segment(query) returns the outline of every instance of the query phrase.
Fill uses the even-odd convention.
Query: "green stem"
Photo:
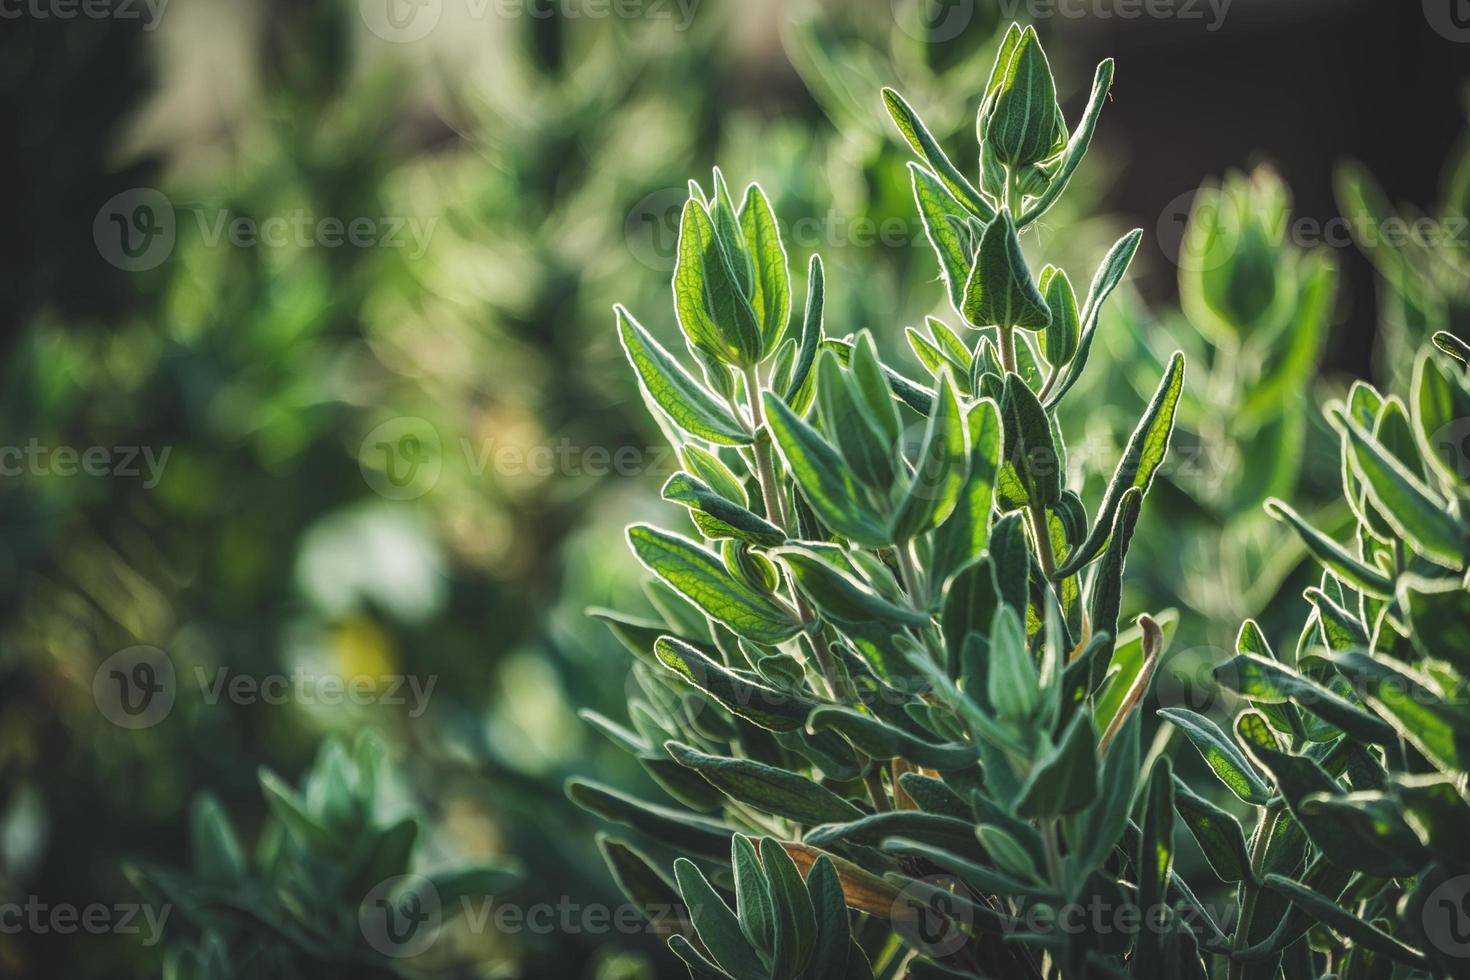
[[[1236,926],[1233,947],[1236,953],[1248,948],[1252,921],[1261,889],[1259,882],[1263,875],[1265,860],[1276,823],[1282,811],[1282,804],[1278,802],[1270,804],[1264,808],[1250,855],[1251,875],[1249,880],[1242,882],[1242,893],[1239,919]],[[1245,971],[1245,961],[1232,958],[1228,971],[1228,980],[1240,980]]]
[[[745,374],[748,402],[756,436],[753,445],[758,478],[765,501],[768,518],[784,530],[789,532],[783,499],[777,486],[770,454],[770,444],[762,441],[759,434],[765,424],[760,384],[756,367],[750,364],[745,370]]]
[[[1055,554],[1050,536],[1050,528],[1045,506],[1034,500],[1029,503],[1028,507],[1036,543],[1037,556],[1048,582],[1056,572],[1056,563]]]
[[[1016,363],[1014,341],[1014,326],[997,325],[998,346],[998,352],[1003,370],[1008,373],[1016,373]]]

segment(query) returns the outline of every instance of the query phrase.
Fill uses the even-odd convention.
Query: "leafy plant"
[[[146,865],[130,870],[139,890],[177,914],[168,937],[165,976],[175,980],[225,980],[272,977],[392,977],[433,943],[435,930],[464,908],[464,900],[485,898],[512,885],[518,876],[508,868],[485,865],[416,874],[413,859],[422,821],[415,815],[386,820],[379,790],[387,775],[381,741],[365,734],[349,750],[336,739],[326,740],[299,790],[263,769],[259,781],[271,814],[253,854],[248,856],[222,807],[207,793],[195,798],[190,817],[191,870],[183,873]]]
[[[1114,331],[1112,348],[1128,369],[1122,372],[1138,398],[1147,398],[1155,378],[1176,345],[1186,350],[1196,381],[1181,396],[1176,422],[1175,457],[1163,475],[1179,492],[1163,499],[1169,515],[1167,535],[1141,535],[1136,554],[1145,555],[1152,579],[1143,585],[1156,602],[1184,605],[1203,615],[1184,629],[1188,645],[1228,646],[1241,619],[1260,615],[1305,556],[1299,549],[1283,548],[1277,528],[1262,514],[1261,505],[1270,497],[1321,499],[1331,490],[1319,488],[1304,460],[1320,445],[1329,452],[1332,435],[1325,425],[1312,425],[1312,388],[1335,308],[1337,269],[1325,249],[1305,250],[1291,243],[1291,194],[1274,171],[1262,166],[1249,174],[1230,173],[1219,183],[1206,183],[1194,196],[1177,254],[1182,312],[1165,311],[1155,319],[1125,307],[1126,331]]]
[[[899,93],[883,92],[890,115],[921,161],[911,164],[912,189],[961,330],[935,319],[908,337],[928,376],[915,380],[883,363],[868,332],[837,339],[824,331],[824,265],[811,258],[803,315],[787,315],[794,289],[779,226],[760,187],[751,184],[738,207],[719,171],[709,192],[694,185],[684,210],[674,290],[677,316],[696,374],[620,306],[617,330],[648,401],[678,450],[685,469],[668,480],[663,496],[685,508],[700,539],[643,524],[628,529],[630,547],[652,573],[656,621],[597,610],[636,657],[630,728],[590,712],[586,720],[637,756],[677,805],[640,801],[588,780],[568,784],[573,801],[686,854],[675,879],[693,929],[670,941],[696,976],[825,977],[842,930],[807,929],[807,903],[828,922],[828,861],[855,916],[846,975],[880,974],[1043,976],[1047,971],[1199,972],[1196,938],[1177,909],[1193,895],[1172,873],[1173,785],[1167,761],[1141,775],[1139,705],[1173,625],[1172,614],[1118,631],[1125,559],[1145,496],[1165,455],[1184,382],[1183,356],[1171,357],[1094,513],[1066,483],[1066,450],[1055,418],[1092,354],[1102,304],[1123,278],[1143,233],[1130,232],[1105,256],[1081,302],[1066,272],[1051,265],[1032,275],[1020,236],[1057,201],[1086,153],[1113,77],[1110,60],[1098,66],[1087,110],[1070,131],[1036,32],[1012,26],[989,78],[978,118],[982,169],[974,182],[959,170]],[[1134,937],[1058,928],[1058,911],[1088,898],[1164,909],[1162,926]],[[609,842],[608,860],[633,899],[649,906],[672,890],[664,874],[626,846]],[[694,862],[720,861],[712,881],[734,884],[733,913]],[[823,877],[800,893],[785,861],[797,858]],[[755,855],[737,834],[766,838]]]
[[[1335,181],[1338,206],[1354,239],[1379,274],[1380,335],[1378,357],[1381,369],[1399,386],[1409,381],[1402,373],[1413,360],[1413,353],[1437,330],[1463,337],[1470,328],[1470,140],[1462,136],[1459,146],[1445,165],[1440,201],[1427,215],[1412,207],[1395,208],[1380,185],[1360,162],[1348,161],[1338,167]]]
[[[1160,712],[1184,733],[1226,787],[1255,813],[1249,840],[1236,818],[1181,786],[1175,804],[1218,878],[1239,884],[1240,915],[1227,949],[1230,976],[1373,976],[1405,971],[1464,976],[1457,885],[1470,867],[1462,841],[1470,806],[1464,794],[1470,723],[1465,704],[1470,598],[1465,575],[1470,543],[1466,512],[1470,483],[1464,438],[1470,410],[1464,342],[1444,333],[1415,360],[1409,403],[1360,382],[1325,411],[1341,438],[1343,496],[1357,519],[1352,541],[1345,545],[1316,530],[1279,499],[1266,505],[1273,515],[1291,525],[1323,568],[1321,586],[1305,592],[1311,610],[1294,648],[1277,655],[1254,620],[1240,628],[1237,657],[1215,670],[1219,682],[1245,699],[1228,734],[1206,717],[1178,707]]]

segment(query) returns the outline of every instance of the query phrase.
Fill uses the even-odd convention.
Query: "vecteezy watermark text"
[[[1003,21],[1034,21],[1055,18],[1135,21],[1143,19],[1203,22],[1206,30],[1212,32],[1220,30],[1234,0],[998,0]]]
[[[221,208],[175,207],[168,197],[155,189],[143,187],[121,192],[104,203],[93,220],[93,240],[102,257],[117,268],[132,272],[154,269],[170,256],[176,244],[181,212],[191,217],[200,241],[207,247],[262,248],[309,248],[404,249],[409,260],[419,260],[427,251],[439,218],[403,215],[351,216],[320,215],[304,208],[258,217]]]
[[[0,902],[0,934],[69,935],[80,933],[91,935],[140,935],[143,945],[151,947],[159,941],[172,909],[171,905],[154,906],[140,903],[92,903],[82,906],[66,903],[49,903],[32,894],[23,901]]]
[[[411,719],[424,715],[438,681],[438,675],[378,674],[342,674],[296,668],[288,672],[245,674],[221,667],[211,670],[195,665],[192,678],[201,702],[209,707],[221,704],[282,706],[290,704],[326,708],[378,705],[405,707]],[[169,715],[182,691],[171,656],[157,647],[137,646],[114,653],[99,666],[93,678],[93,699],[100,713],[119,727],[136,730],[153,727]]]
[[[75,476],[135,478],[142,477],[142,487],[152,490],[160,481],[172,447],[130,446],[94,446],[82,448],[73,446],[49,446],[32,437],[23,445],[0,446],[0,477],[40,476],[71,477]]]
[[[14,20],[25,19],[67,21],[77,19],[96,20],[143,21],[142,29],[148,32],[156,28],[170,0],[0,0],[0,20]]]

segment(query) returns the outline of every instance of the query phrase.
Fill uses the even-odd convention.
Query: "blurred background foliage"
[[[718,163],[734,183],[761,180],[784,222],[794,270],[819,250],[827,265],[829,333],[868,328],[894,353],[903,331],[946,305],[914,211],[903,149],[878,107],[881,84],[902,89],[959,161],[975,156],[972,107],[1007,11],[991,0],[645,3],[636,17],[587,17],[579,4],[429,4],[439,18],[424,37],[397,35],[372,3],[194,0],[103,18],[21,15],[0,32],[7,277],[0,287],[0,443],[44,451],[0,488],[0,901],[78,905],[138,901],[125,866],[189,867],[190,805],[207,791],[242,839],[280,848],[279,809],[268,805],[256,772],[264,766],[292,783],[336,758],[323,740],[372,729],[383,742],[385,813],[416,815],[420,870],[470,863],[521,868],[505,899],[519,904],[620,901],[593,843],[594,821],[565,802],[560,785],[575,773],[653,793],[648,775],[576,718],[579,707],[622,719],[628,656],[584,608],[637,604],[618,528],[660,510],[655,489],[674,467],[641,407],[612,330],[611,303],[623,302],[665,339],[674,336],[668,281],[685,182]],[[1034,240],[1075,275],[1126,228],[1141,224],[1157,242],[1102,334],[1129,371],[1086,378],[1093,414],[1073,420],[1074,465],[1101,482],[1168,349],[1192,355],[1178,447],[1137,537],[1124,614],[1179,608],[1174,694],[1228,649],[1245,615],[1285,635],[1293,590],[1308,574],[1292,535],[1260,514],[1267,495],[1334,500],[1336,446],[1310,406],[1357,374],[1394,375],[1430,329],[1466,330],[1466,238],[1407,244],[1306,240],[1290,216],[1333,219],[1331,164],[1342,215],[1465,217],[1470,154],[1455,146],[1464,55],[1411,12],[1372,3],[1237,3],[1217,34],[1196,23],[1136,24],[1057,17],[1041,22],[1068,109],[1081,103],[1094,51],[1119,54],[1119,79],[1090,162]],[[451,929],[453,954],[434,964],[442,976],[679,976],[651,935]],[[1293,71],[1332,54],[1319,32],[1329,18],[1339,48],[1379,33],[1400,37],[1368,109],[1437,85],[1406,110],[1318,119],[1330,134],[1282,124],[1314,110],[1280,93]],[[0,934],[0,976],[83,978],[157,973],[163,951],[132,936],[22,932]],[[129,731],[108,720],[93,684],[108,657],[141,645],[167,651],[178,697],[158,724]],[[343,707],[206,696],[218,677],[412,677],[433,694]],[[107,216],[155,199],[161,194],[174,223],[163,252],[137,268],[110,243]],[[373,242],[327,246],[308,237],[235,246],[230,222],[369,220]],[[54,448],[138,450],[137,475],[65,476]],[[1224,150],[1202,168],[1178,135],[1215,113]],[[433,479],[401,489],[384,470],[410,444]],[[1208,78],[1251,60],[1252,77],[1216,104]],[[1313,39],[1296,66],[1255,63],[1294,38]],[[198,923],[179,917],[169,942],[205,941]]]

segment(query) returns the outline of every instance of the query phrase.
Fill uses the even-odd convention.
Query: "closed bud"
[[[1067,132],[1056,99],[1055,83],[1045,54],[1034,29],[1027,27],[1012,46],[1010,34],[1000,53],[1005,68],[993,71],[991,86],[979,125],[981,140],[990,144],[997,159],[1015,171],[1053,156],[1064,147]]]

